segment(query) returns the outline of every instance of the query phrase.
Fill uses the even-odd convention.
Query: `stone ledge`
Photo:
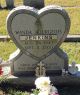
[[[70,75],[65,75],[63,76],[56,76],[50,77],[51,79],[52,84],[56,85],[57,86],[63,86],[61,85],[66,86],[71,86],[75,85],[76,86],[80,86],[80,77],[78,77]],[[36,78],[37,77],[19,77],[19,78],[14,76],[10,76],[10,78],[9,76],[7,80],[10,81],[8,82],[16,85],[32,86],[34,86],[34,82]]]

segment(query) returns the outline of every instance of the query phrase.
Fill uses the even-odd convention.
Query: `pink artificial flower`
[[[52,93],[49,95],[60,95],[57,93]]]

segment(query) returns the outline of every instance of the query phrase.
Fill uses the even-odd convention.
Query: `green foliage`
[[[0,77],[0,85],[1,83],[6,81],[7,77],[6,76],[4,77]]]
[[[10,89],[8,93],[10,94],[8,95],[31,95],[27,92],[18,91],[11,89]]]
[[[32,89],[32,92],[34,95],[38,95],[39,94],[39,90],[37,89]]]

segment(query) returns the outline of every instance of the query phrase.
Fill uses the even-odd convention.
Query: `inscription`
[[[25,49],[36,49],[34,50],[39,49],[50,49],[54,47],[52,46],[35,46],[37,47],[33,46],[25,46]]]
[[[36,36],[37,34],[40,35],[47,35],[52,34],[50,35],[54,34],[58,34],[62,33],[61,30],[62,29],[49,30],[42,30],[35,32],[28,29],[29,30],[24,30],[20,31],[22,30],[15,31],[16,34],[21,35],[32,35],[34,32]]]
[[[25,49],[49,49],[53,48],[53,44],[56,43],[57,40],[46,40],[40,41],[36,40],[38,41],[35,41],[31,40],[33,41],[29,40],[30,41],[22,41],[22,42],[25,46],[24,45]]]
[[[23,40],[21,41],[26,40],[48,40],[57,39],[57,35],[32,35],[30,36],[20,36],[20,40]]]
[[[48,71],[48,69],[53,70],[62,70],[60,69],[64,68],[64,64],[60,63],[62,64],[58,63],[49,63],[45,65],[47,69]]]
[[[21,42],[24,46],[24,49],[27,50],[27,49],[31,50],[35,49],[33,50],[42,50],[40,49],[46,50],[54,48],[54,44],[56,44],[58,40],[58,36],[60,32],[61,34],[61,30],[60,29],[48,30],[42,30],[35,32],[28,29],[29,30],[19,31],[15,31],[16,34],[19,35],[19,38]]]
[[[23,63],[15,65],[17,66],[17,70],[20,71],[34,71],[36,67],[36,64],[30,64]],[[49,63],[44,65],[47,71],[48,70],[62,70],[60,69],[64,68],[64,64],[54,63]],[[15,70],[16,70],[16,69],[15,68]]]
[[[36,64],[32,64],[20,63],[22,64],[17,64],[14,66],[18,67],[14,70],[16,71],[16,69],[19,71],[34,71],[34,70],[36,66]]]

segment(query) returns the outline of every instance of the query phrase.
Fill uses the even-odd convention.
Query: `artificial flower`
[[[37,88],[41,90],[45,88],[48,88],[50,84],[50,82],[51,82],[49,77],[39,77],[41,78],[37,78],[35,82],[36,88]]]
[[[32,95],[36,95],[34,94],[29,94]]]
[[[40,77],[36,79],[35,82],[36,88],[37,88],[39,92],[37,93],[31,95],[59,95],[58,92],[58,91],[55,87],[51,85],[51,82],[49,77]]]
[[[54,92],[49,95],[60,95],[58,93],[54,93]]]
[[[49,93],[46,89],[46,91],[42,91],[37,95],[49,95]]]
[[[57,88],[51,85],[50,93],[51,92],[58,93],[58,90],[56,89]]]

